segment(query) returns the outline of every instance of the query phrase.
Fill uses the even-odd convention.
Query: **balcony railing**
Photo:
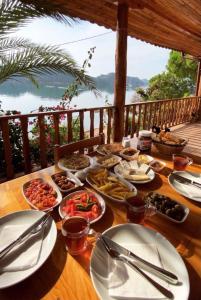
[[[92,137],[100,133],[104,132],[106,136],[106,143],[110,143],[112,139],[113,118],[115,107],[113,106],[84,109],[66,110],[51,112],[5,116],[0,116],[0,156],[1,164],[0,177],[5,177],[8,179],[14,178],[19,171],[23,174],[32,172],[37,168],[44,168],[53,163],[51,153],[54,144],[69,143],[75,140],[82,139],[88,136]],[[201,103],[201,97],[189,97],[187,98],[134,103],[130,105],[125,105],[124,135],[133,137],[138,134],[141,129],[151,129],[154,124],[163,128],[173,126],[191,121],[192,117],[200,113]],[[34,151],[38,153],[33,157],[38,159],[37,164],[34,160],[32,155]],[[13,128],[18,130],[17,136],[13,135]],[[17,157],[15,150],[19,147]],[[19,161],[21,161],[21,167],[19,168]],[[17,162],[18,167],[14,164]],[[48,141],[48,136],[51,141]]]

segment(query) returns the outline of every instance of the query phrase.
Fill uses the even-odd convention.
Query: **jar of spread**
[[[151,132],[146,130],[143,130],[139,132],[139,136],[138,140],[137,149],[143,151],[151,150],[152,140],[151,136]]]

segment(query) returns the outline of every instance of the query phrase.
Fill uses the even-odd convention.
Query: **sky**
[[[73,27],[60,23],[49,18],[36,19],[14,34],[28,39],[35,43],[57,45],[65,43],[72,42],[101,34],[105,34],[104,35],[78,42],[66,44],[61,47],[70,53],[77,63],[81,66],[84,60],[88,57],[87,52],[91,47],[96,47],[91,64],[91,68],[87,69],[90,76],[96,76],[109,73],[115,71],[115,55],[116,33],[103,27],[84,21],[80,21],[80,23],[74,24]],[[127,55],[128,53],[127,62],[127,76],[136,76],[142,79],[149,79],[153,76],[165,70],[170,50],[165,49],[151,45],[129,37],[128,40]]]

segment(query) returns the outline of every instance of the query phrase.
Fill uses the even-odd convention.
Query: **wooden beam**
[[[128,16],[128,8],[127,4],[118,4],[117,15],[117,38],[116,45],[115,68],[115,72],[114,95],[114,103],[115,107],[114,122],[114,141],[119,142],[121,141],[124,133],[124,109],[126,90],[126,86],[127,64],[127,38]]]
[[[196,88],[196,93],[195,95],[197,96],[201,96],[201,60],[199,60],[198,64],[197,73]]]

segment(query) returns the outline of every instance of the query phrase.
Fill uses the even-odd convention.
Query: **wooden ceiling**
[[[190,54],[198,58],[201,58],[201,0],[121,0],[118,2],[125,2],[129,5],[128,28],[128,35],[155,45],[181,51],[187,54]],[[59,11],[67,15],[89,21],[113,30],[116,30],[117,9],[118,1],[112,0],[47,0],[46,3],[58,5]],[[42,3],[42,1],[28,0],[29,2]]]

